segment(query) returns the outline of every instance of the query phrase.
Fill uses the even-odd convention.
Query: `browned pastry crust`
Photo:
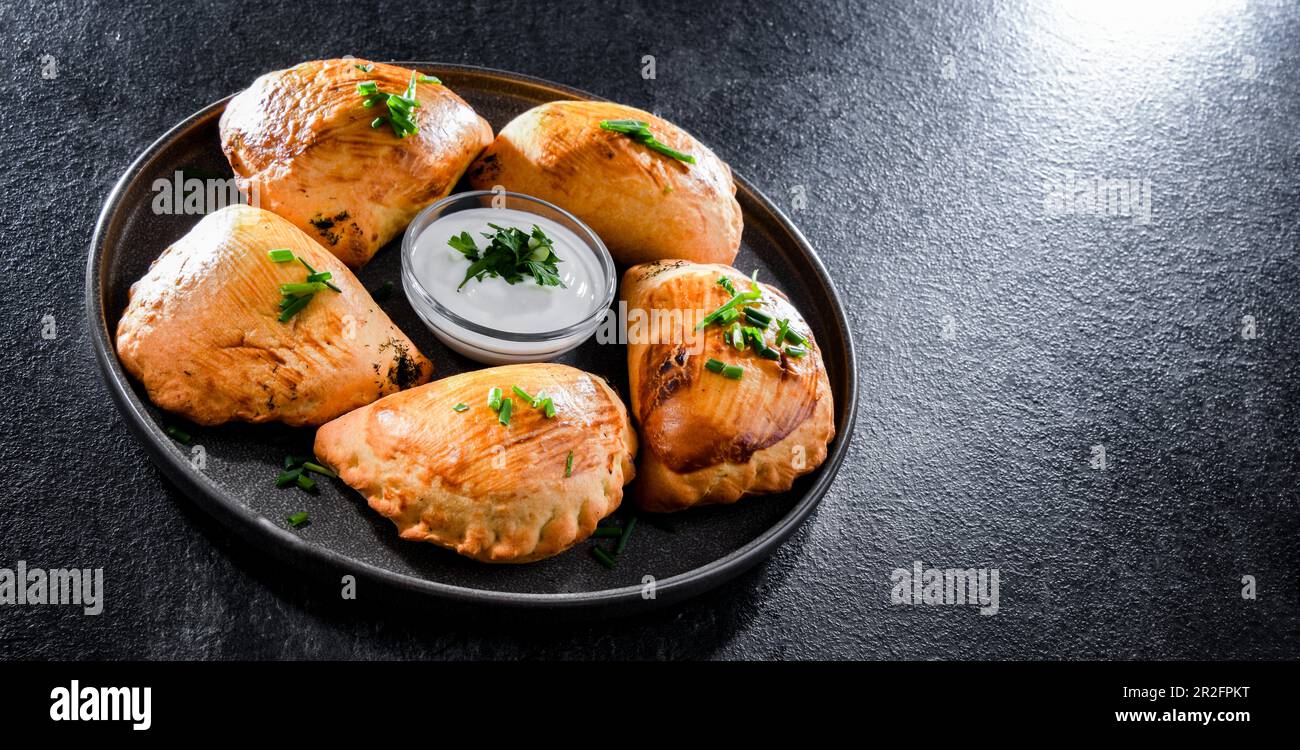
[[[155,405],[201,424],[280,421],[292,425],[318,425],[382,396],[428,381],[434,368],[367,293],[365,288],[342,263],[289,222],[266,210],[234,204],[202,219],[191,231],[163,252],[143,278],[131,286],[128,304],[117,326],[117,353],[126,371],[142,383]],[[328,271],[341,293],[321,291],[290,321],[279,322],[280,283],[305,281],[307,270],[300,262],[275,263],[268,256],[269,249],[287,248],[320,271]]]
[[[265,74],[229,102],[220,122],[222,146],[241,188],[257,199],[257,204],[286,218],[354,269],[364,265],[378,249],[398,235],[422,208],[447,195],[471,162],[492,139],[491,127],[465,102],[444,85],[418,83],[415,120],[420,132],[400,139],[387,124],[371,128],[373,118],[387,115],[386,104],[365,108],[357,84],[374,80],[382,93],[404,93],[414,71],[396,66],[353,59],[304,62],[291,68]],[[358,66],[374,66],[368,73]]]
[[[698,315],[713,311],[731,297],[716,281],[727,275],[738,289],[748,288],[749,279],[729,266],[697,264],[679,261],[639,265],[626,271],[620,291],[632,318],[634,311],[699,311],[690,315],[677,315],[670,335],[659,329],[655,343],[629,333],[628,361],[632,411],[639,427],[642,450],[632,497],[641,508],[653,511],[675,511],[698,505],[735,502],[744,495],[787,491],[797,477],[814,469],[826,458],[827,446],[835,433],[831,388],[815,338],[801,316],[778,289],[763,283],[764,310],[776,320],[789,318],[791,329],[808,338],[810,353],[799,359],[782,354],[780,361],[761,358],[748,347],[743,354],[726,343],[719,328],[711,326],[691,336]],[[733,380],[704,369],[709,357],[745,367],[741,380]]]
[[[591,535],[598,521],[618,509],[625,484],[633,478],[637,440],[623,403],[601,378],[562,364],[508,365],[463,373],[383,399],[350,413],[317,430],[315,454],[365,497],[371,507],[395,523],[403,539],[433,542],[482,562],[523,563],[553,556]],[[514,400],[509,426],[502,425],[485,400],[494,385]],[[543,391],[555,401],[556,413],[551,419],[510,392],[515,384],[534,397]],[[566,477],[568,455],[572,454],[572,473]],[[452,408],[461,402],[470,407],[459,413]]]
[[[601,237],[616,260],[626,265],[668,258],[681,258],[701,262],[731,263],[738,250],[742,228],[742,216],[729,167],[705,146],[674,124],[641,110],[607,102],[556,101],[530,109],[512,120],[468,171],[471,182],[478,189],[504,188],[545,199],[577,215]],[[697,159],[690,165],[652,150],[624,135],[599,128],[600,120],[632,119],[646,121],[657,140]]]

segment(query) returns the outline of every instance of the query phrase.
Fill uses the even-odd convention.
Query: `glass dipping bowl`
[[[570,213],[546,201],[527,195],[504,191],[471,191],[450,195],[423,209],[407,227],[402,241],[401,254],[403,288],[414,310],[440,341],[460,354],[485,364],[500,364],[547,361],[569,351],[592,336],[615,298],[616,274],[613,259],[597,234]],[[600,268],[601,278],[596,280],[598,293],[593,308],[585,318],[567,327],[550,331],[525,333],[501,330],[465,319],[438,302],[416,277],[414,260],[420,235],[441,218],[460,211],[478,208],[506,208],[538,215],[562,225],[588,246]]]

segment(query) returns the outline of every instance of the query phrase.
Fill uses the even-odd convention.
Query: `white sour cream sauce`
[[[544,333],[566,328],[587,319],[601,302],[601,266],[591,249],[569,229],[548,218],[528,212],[505,208],[471,208],[448,214],[431,223],[416,240],[412,271],[422,286],[443,307],[464,319],[495,330],[513,333]],[[458,289],[471,262],[461,253],[447,244],[451,237],[468,232],[480,249],[485,249],[490,241],[482,235],[494,231],[488,223],[521,229],[527,235],[535,224],[553,241],[554,252],[560,260],[556,267],[565,287],[541,286],[529,275],[513,285],[498,277],[484,277],[480,280],[471,279]]]

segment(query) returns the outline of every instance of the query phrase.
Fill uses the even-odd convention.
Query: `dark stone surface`
[[[7,489],[0,517],[0,565],[104,566],[108,601],[99,618],[56,607],[0,607],[0,658],[588,657],[601,658],[1232,658],[1299,657],[1296,512],[1298,216],[1300,13],[1283,3],[1220,9],[1197,2],[1154,12],[1137,3],[1080,4],[1077,12],[1017,4],[992,7],[682,3],[571,5],[317,3],[296,7],[234,3],[97,5],[23,2],[0,6],[8,86],[0,117],[5,240],[1,302],[5,396],[0,472]],[[178,119],[278,66],[348,53],[378,58],[451,60],[531,73],[651,109],[682,123],[787,209],[802,185],[808,206],[792,213],[852,300],[862,383],[860,420],[848,463],[821,509],[771,561],[716,592],[644,618],[565,624],[446,611],[374,592],[348,603],[230,535],[162,480],[107,398],[86,341],[82,295],[85,250],[100,201],[134,155]],[[1002,611],[984,618],[968,607],[890,606],[890,573],[917,560],[942,567],[998,567]],[[1046,180],[1149,179],[1152,219],[1049,214]],[[1242,575],[1256,576],[1258,599],[1241,598]],[[58,321],[57,338],[40,338],[43,315]],[[656,56],[656,80],[639,75],[645,54]],[[1105,445],[1107,468],[1090,468],[1094,445]],[[57,59],[57,78],[41,78],[45,54]],[[1243,316],[1254,316],[1257,338],[1243,337]]]

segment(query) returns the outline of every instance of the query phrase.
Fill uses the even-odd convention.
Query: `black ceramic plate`
[[[464,601],[534,607],[640,608],[675,601],[720,584],[765,558],[807,517],[825,493],[846,451],[857,401],[854,360],[847,320],[826,272],[804,237],[770,201],[738,176],[738,198],[744,213],[743,245],[735,265],[743,271],[760,268],[762,277],[776,282],[802,311],[817,337],[832,384],[838,433],[825,463],[786,494],[748,498],[730,507],[704,508],[655,519],[643,519],[614,571],[603,568],[589,552],[592,539],[559,556],[528,565],[496,566],[477,563],[432,545],[400,541],[391,523],[370,510],[358,495],[340,482],[322,481],[319,496],[272,485],[283,455],[310,453],[314,430],[268,426],[194,427],[156,409],[121,367],[113,351],[113,335],[129,289],[164,248],[187,232],[200,217],[154,213],[152,182],[176,174],[230,177],[219,143],[218,122],[227,100],[222,100],[185,119],[146,150],[118,181],[102,211],[90,249],[86,293],[92,343],[106,380],[127,421],[167,476],[203,507],[245,537],[295,563],[377,580],[405,589]],[[596,99],[590,94],[525,76],[475,67],[401,62],[436,76],[470,103],[497,131],[520,112],[551,99]],[[438,344],[412,311],[401,290],[399,240],[382,250],[358,275],[371,288],[392,280],[395,294],[382,307],[436,364],[435,378],[480,366]],[[557,360],[606,376],[626,396],[625,348],[591,341]],[[171,424],[189,431],[198,450],[169,438],[164,429]],[[286,517],[306,509],[311,523],[290,529]],[[654,577],[654,599],[642,597],[646,575]]]

